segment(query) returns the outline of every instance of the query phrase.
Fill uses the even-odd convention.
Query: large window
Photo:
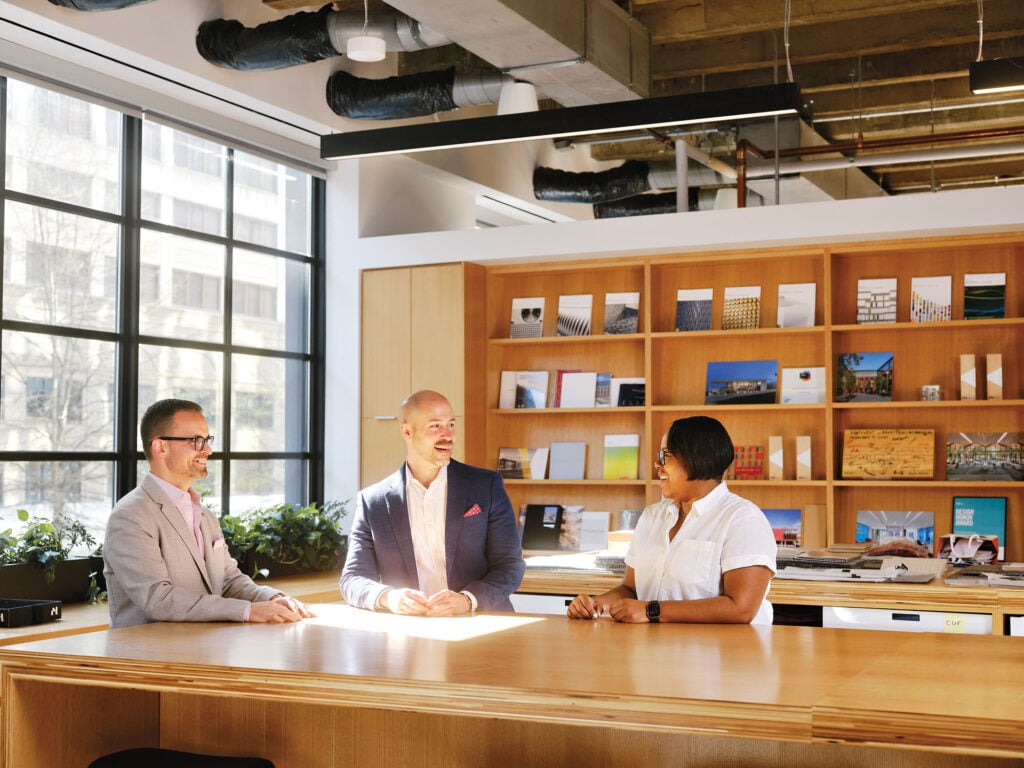
[[[112,504],[136,484],[146,468],[137,427],[141,414],[154,400],[179,396],[202,404],[216,442],[209,475],[198,488],[217,511],[225,513],[283,501],[308,502],[322,498],[322,321],[322,307],[315,304],[322,290],[323,181],[284,162],[242,151],[180,127],[132,117],[82,99],[12,79],[0,79],[0,143],[3,168],[2,209],[3,287],[0,296],[0,530],[19,527],[17,509],[55,520],[80,519],[100,541]]]

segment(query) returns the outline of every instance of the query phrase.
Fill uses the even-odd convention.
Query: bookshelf
[[[771,434],[783,437],[784,473],[781,480],[734,480],[729,486],[763,507],[797,507],[824,518],[817,546],[854,540],[857,509],[933,510],[936,538],[951,531],[954,495],[1005,496],[1008,500],[1006,559],[1024,561],[1024,482],[1008,480],[958,481],[946,479],[946,435],[961,432],[1021,432],[1024,428],[1020,353],[1024,345],[1024,232],[1010,234],[647,256],[624,259],[484,266],[484,290],[466,300],[481,305],[485,321],[466,330],[487,350],[485,376],[475,367],[466,376],[466,398],[484,404],[465,425],[476,441],[467,454],[468,462],[494,468],[500,447],[545,447],[554,441],[586,441],[588,448],[585,481],[509,480],[505,482],[514,506],[530,503],[583,504],[587,509],[609,511],[615,528],[620,510],[641,508],[660,497],[652,475],[654,454],[665,431],[676,418],[707,413],[721,420],[737,445],[766,445]],[[497,409],[500,376],[503,370],[548,370],[553,388],[556,370],[572,368],[645,379],[647,396],[645,406],[566,409]],[[703,405],[708,361],[777,359],[780,376],[783,367],[824,366],[827,374],[826,402],[796,405],[763,404]],[[934,428],[936,439],[933,480],[844,480],[841,471],[843,431],[858,428]],[[593,294],[592,336],[556,337],[556,312],[545,312],[542,338],[507,338],[512,298],[543,295],[547,307],[557,307],[560,294]],[[890,351],[895,358],[892,401],[835,402],[836,358],[840,353]],[[1003,361],[1003,400],[959,400],[959,355],[972,352],[982,364],[987,353],[1001,353]],[[1006,273],[1005,318],[962,320],[964,273]],[[913,277],[951,275],[952,282],[951,322],[910,323],[910,288]],[[857,325],[858,279],[897,278],[896,322]],[[636,480],[601,480],[603,437],[611,433],[640,433],[640,473]],[[815,282],[814,327],[776,327],[779,284]],[[722,331],[724,288],[754,285],[761,286],[759,327]],[[704,331],[675,331],[677,290],[684,288],[713,288],[712,327]],[[639,332],[626,335],[601,334],[605,293],[640,291]],[[812,459],[810,480],[796,480],[795,439],[810,435]],[[939,384],[940,401],[920,401],[921,385]]]

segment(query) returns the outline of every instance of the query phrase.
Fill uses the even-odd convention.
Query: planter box
[[[95,569],[91,558],[75,558],[57,563],[56,577],[52,583],[46,583],[44,568],[33,563],[21,563],[0,566],[0,598],[27,600],[50,600],[65,603],[80,602],[86,600],[89,586],[89,574]]]

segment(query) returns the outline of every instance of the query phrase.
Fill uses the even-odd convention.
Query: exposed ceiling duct
[[[346,13],[332,10],[331,5],[326,5],[316,12],[299,12],[250,28],[235,20],[220,19],[203,22],[196,33],[196,48],[204,59],[219,66],[246,71],[270,70],[307,63],[342,55],[350,38],[367,34],[384,39],[388,51],[409,52],[450,44],[450,40],[400,13],[374,13],[365,18],[363,14]]]
[[[144,3],[151,2],[151,0],[49,0],[50,3],[61,7],[70,8],[82,11],[94,11],[117,10]]]
[[[581,203],[595,204],[628,199],[635,196],[652,197],[642,194],[653,190],[675,189],[677,182],[677,174],[674,162],[651,162],[630,160],[617,167],[599,172],[572,172],[546,167],[537,167],[533,175],[534,193],[537,199],[554,202]],[[727,180],[719,174],[696,163],[691,163],[688,168],[688,181],[692,187],[726,184]],[[673,198],[672,208],[675,209],[675,193],[671,193]]]

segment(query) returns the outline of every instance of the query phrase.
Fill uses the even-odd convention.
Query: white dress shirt
[[[445,521],[447,486],[447,467],[442,467],[429,487],[424,487],[408,470],[406,492],[408,511],[420,590],[429,597],[448,588],[446,566],[445,539]]]

